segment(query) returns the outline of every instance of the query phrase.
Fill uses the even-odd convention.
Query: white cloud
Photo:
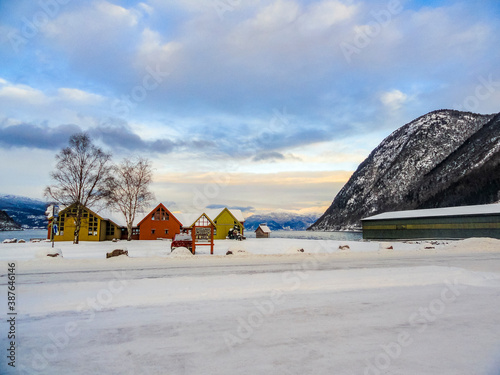
[[[82,104],[96,104],[101,103],[104,99],[104,97],[100,95],[83,91],[78,89],[72,88],[58,88],[58,96],[60,100],[65,100],[74,102]]]
[[[0,109],[4,106],[8,106],[14,103],[18,105],[22,104],[25,106],[26,104],[35,105],[46,105],[49,101],[49,100],[42,91],[38,90],[27,85],[19,84],[13,84],[3,79],[0,82],[1,85],[0,90],[0,99],[2,99],[2,103],[0,105]]]
[[[387,107],[391,109],[398,109],[407,101],[408,97],[408,96],[399,90],[396,89],[388,92],[384,92],[380,94],[380,101]]]
[[[301,27],[304,30],[319,30],[317,29],[324,30],[340,22],[351,19],[356,13],[359,8],[357,5],[347,5],[339,1],[323,1],[311,4],[306,12],[300,17]]]

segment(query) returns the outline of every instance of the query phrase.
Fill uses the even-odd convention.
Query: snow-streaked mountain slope
[[[267,214],[258,214],[250,216],[245,220],[245,229],[248,231],[253,231],[262,223],[266,223],[271,230],[305,230],[318,219],[319,215],[309,214],[311,215],[303,215],[287,212],[274,212]]]
[[[332,204],[310,229],[315,230],[333,230],[355,228],[359,227],[361,218],[384,212],[410,209],[491,203],[497,201],[500,185],[500,115],[484,115],[448,110],[438,110],[423,116],[396,130],[379,145],[358,168],[351,178],[337,195]]]

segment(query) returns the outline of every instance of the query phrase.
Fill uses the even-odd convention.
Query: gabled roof
[[[209,218],[211,222],[215,221],[219,215],[221,215],[224,210],[227,210],[233,218],[243,224],[244,220],[243,215],[240,210],[231,210],[227,208],[220,209],[212,209],[204,210],[203,213]],[[185,227],[189,227],[200,218],[200,212],[196,213],[176,213],[175,215]]]
[[[215,222],[221,214],[222,215],[223,212],[227,211],[231,216],[235,220],[241,223],[244,223],[244,219],[242,214],[240,210],[230,210],[226,207],[222,209],[221,209],[219,213],[213,218]]]
[[[269,227],[268,228],[267,224],[260,224],[258,228],[255,231],[255,232],[260,229],[265,233],[271,233],[271,231]]]
[[[500,215],[500,204],[489,204],[485,205],[481,205],[465,206],[442,208],[412,210],[388,212],[376,215],[362,219],[362,221],[367,220],[388,220],[393,219],[416,218],[438,217],[455,216],[485,215],[490,214],[496,214]]]
[[[147,214],[138,222],[137,226],[139,226],[146,220],[157,210],[161,207],[162,208],[167,212],[169,216],[173,218],[182,226],[182,222],[169,210],[161,203],[158,204],[158,205]]]
[[[189,227],[187,228],[193,227],[195,223],[203,217],[205,217],[210,223],[212,225],[215,227],[216,225],[214,223],[206,213],[202,213],[201,215],[196,218],[196,219],[192,221],[190,225],[184,225],[184,227]]]

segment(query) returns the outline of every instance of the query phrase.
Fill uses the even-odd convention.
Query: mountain
[[[274,213],[248,216],[245,221],[245,231],[254,231],[262,223],[266,223],[271,230],[305,230],[315,222],[319,216],[314,214],[308,215],[302,215],[284,212],[278,212]]]
[[[45,215],[45,212],[47,204],[40,200],[24,197],[12,195],[0,195],[0,210],[4,211],[16,222],[24,228],[46,228],[47,222]]]
[[[4,211],[0,210],[0,231],[2,231],[21,230],[21,227]]]
[[[361,218],[389,211],[494,203],[500,199],[500,114],[492,115],[484,115],[448,110],[438,110],[423,116],[396,130],[371,152],[367,159],[361,163],[350,179],[337,195],[328,209],[309,230],[334,230],[359,229]]]

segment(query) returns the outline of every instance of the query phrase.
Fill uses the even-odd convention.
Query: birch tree
[[[46,187],[45,192],[45,196],[49,197],[59,204],[67,207],[73,205],[76,210],[74,217],[75,227],[73,243],[78,245],[84,207],[90,208],[98,202],[107,197],[108,193],[107,188],[109,184],[111,168],[111,154],[105,152],[100,148],[94,145],[87,133],[78,133],[71,136],[69,142],[69,147],[63,148],[56,156],[56,170],[51,173],[51,178],[55,183]]]
[[[125,217],[128,233],[127,241],[131,240],[133,225],[136,215],[144,210],[154,198],[154,194],[150,190],[150,186],[152,182],[153,176],[152,164],[148,159],[140,157],[132,160],[125,158],[120,164],[113,167],[113,177],[109,189],[108,203],[110,207],[119,211]]]

